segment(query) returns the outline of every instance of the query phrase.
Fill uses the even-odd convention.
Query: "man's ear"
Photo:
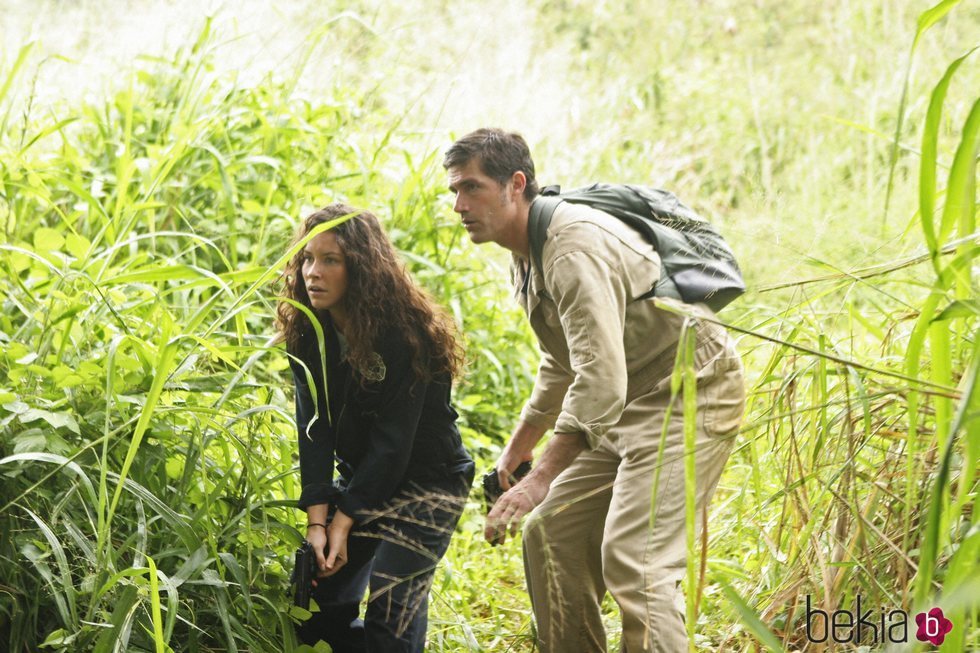
[[[521,171],[515,171],[512,176],[511,180],[514,190],[518,196],[523,196],[523,194],[527,184],[526,175]]]

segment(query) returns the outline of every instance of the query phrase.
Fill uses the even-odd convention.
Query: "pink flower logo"
[[[916,615],[915,620],[918,627],[916,634],[916,638],[920,641],[925,642],[927,641],[936,646],[941,645],[944,641],[946,634],[952,630],[953,624],[945,617],[941,608],[936,607],[926,612],[920,613]]]

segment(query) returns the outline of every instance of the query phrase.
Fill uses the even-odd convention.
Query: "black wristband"
[[[309,523],[308,522],[307,527],[308,528],[316,526],[324,528],[325,530],[327,529],[327,525],[326,524],[318,523]]]

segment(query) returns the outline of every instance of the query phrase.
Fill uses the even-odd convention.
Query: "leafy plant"
[[[219,63],[224,46],[208,21],[196,39],[173,55],[139,57],[104,97],[42,107],[17,95],[36,55],[27,44],[0,78],[0,640],[8,650],[278,651],[296,649],[285,592],[290,555],[298,543],[294,429],[285,354],[271,343],[277,275],[297,220],[337,198],[378,212],[416,279],[453,312],[466,338],[469,366],[456,395],[464,441],[485,468],[492,464],[529,388],[536,363],[533,339],[506,290],[506,258],[469,244],[444,195],[439,143],[418,124],[431,79],[411,87],[403,46],[384,29],[385,12],[370,20],[352,14],[316,29],[297,67],[247,84]],[[941,650],[969,650],[980,645],[976,619],[978,416],[976,172],[978,128],[974,42],[950,55],[940,41],[962,43],[977,12],[946,1],[916,17],[902,4],[758,4],[724,24],[725,3],[709,2],[711,11],[633,3],[629,15],[581,2],[548,2],[527,11],[538,48],[578,52],[566,64],[569,113],[534,154],[549,178],[570,185],[602,178],[668,185],[715,219],[740,254],[755,290],[720,316],[739,337],[752,384],[747,419],[711,510],[702,542],[691,537],[687,612],[693,645],[708,650],[807,649],[802,622],[806,595],[825,609],[862,600],[909,611],[940,604],[956,625]],[[482,539],[482,508],[472,501],[433,586],[430,650],[532,650],[533,636],[518,547],[489,548]],[[390,64],[387,84],[365,75],[309,93],[302,82],[316,45],[366,69]],[[916,23],[914,55],[930,88],[907,72],[898,89],[889,80],[897,32]],[[436,72],[452,43],[435,38],[415,64]],[[613,646],[618,643],[617,608],[608,596],[603,604]],[[356,51],[336,36],[351,28],[372,36]],[[685,38],[651,39],[673,25]],[[909,223],[889,232],[904,206]],[[398,99],[406,84],[416,105]]]

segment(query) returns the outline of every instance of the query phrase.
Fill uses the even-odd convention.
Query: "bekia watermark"
[[[831,611],[815,607],[810,595],[806,596],[805,631],[807,640],[812,643],[823,643],[831,640],[836,643],[871,644],[903,643],[909,641],[909,614],[904,610],[882,606],[869,607],[859,593],[850,607],[841,606]],[[917,614],[914,620],[916,625],[915,638],[919,641],[939,646],[954,626],[939,607],[935,607],[928,611]]]
[[[925,642],[927,641],[936,646],[942,645],[946,635],[953,629],[953,624],[944,615],[942,609],[937,607],[925,612],[916,615],[915,620],[918,627],[916,634],[916,638],[920,641]]]

